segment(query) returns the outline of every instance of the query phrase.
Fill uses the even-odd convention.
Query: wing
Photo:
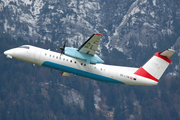
[[[86,42],[81,45],[78,49],[79,52],[91,55],[94,55],[97,50],[99,43],[100,37],[101,39],[102,34],[97,33],[93,33],[93,34]]]

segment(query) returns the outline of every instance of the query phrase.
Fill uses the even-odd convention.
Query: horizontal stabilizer
[[[169,58],[176,52],[174,50],[170,49],[165,49],[167,50],[163,50],[163,51],[159,53],[159,55],[163,56],[167,56],[165,57]]]

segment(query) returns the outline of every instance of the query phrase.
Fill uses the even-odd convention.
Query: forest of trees
[[[5,50],[25,44],[33,45],[47,49],[49,48],[55,51],[58,47],[58,46],[49,41],[41,42],[40,38],[35,43],[31,40],[25,40],[20,37],[16,39],[12,38],[4,34],[0,36],[1,45],[0,46],[0,114],[0,120],[33,120],[31,119],[39,120],[72,120],[76,119],[83,120],[102,120],[109,119],[103,111],[99,111],[95,109],[94,102],[94,91],[95,87],[92,80],[76,76],[72,76],[65,78],[60,76],[60,71],[52,70],[51,73],[49,68],[37,66],[33,66],[32,64],[23,62],[15,59],[9,60],[3,53]],[[141,120],[170,119],[175,120],[180,119],[179,115],[180,109],[179,98],[180,100],[180,91],[179,87],[180,81],[179,82],[180,76],[169,77],[169,79],[165,74],[157,86],[148,87],[142,86],[131,86],[98,82],[97,83],[101,92],[102,102],[108,106],[108,111],[114,111],[114,115],[113,119],[116,120],[123,119],[121,120],[130,119],[130,116],[134,116],[132,118]],[[60,94],[60,86],[56,83],[60,83],[68,87],[69,89],[73,89],[79,92],[84,98],[84,109],[82,109],[77,105],[71,104],[69,105],[64,103],[62,94]],[[48,96],[48,98],[42,94],[42,88],[41,83],[45,83],[49,83],[46,88]]]

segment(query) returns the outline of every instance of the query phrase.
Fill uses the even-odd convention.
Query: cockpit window
[[[23,45],[18,48],[22,48],[29,49],[29,47],[24,45]]]

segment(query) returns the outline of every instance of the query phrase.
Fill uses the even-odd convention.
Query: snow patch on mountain
[[[118,51],[123,52],[123,48],[120,47],[116,45],[115,47]]]
[[[80,106],[81,109],[84,109],[84,99],[83,95],[78,92],[77,90],[68,88],[68,87],[62,84],[58,84],[60,85],[60,89],[59,90],[63,98],[64,103],[69,105],[72,104],[79,106]]]
[[[73,89],[71,90],[67,90],[67,93],[62,95],[63,97],[63,99],[64,103],[68,104],[72,104],[79,105],[81,109],[84,109],[84,99],[82,95],[77,91]]]
[[[4,11],[3,10],[3,3],[0,3],[0,12]]]
[[[5,19],[4,28],[7,33],[7,29],[11,28],[10,27],[8,23],[7,19]]]
[[[81,17],[86,17],[87,13],[93,12],[99,10],[100,8],[100,6],[98,2],[90,2],[87,0],[81,0],[83,1],[79,1],[79,3],[78,7],[79,11],[77,12],[79,12]]]
[[[170,77],[174,77],[179,75],[180,74],[176,71],[172,71],[174,72],[170,72],[165,76]]]
[[[115,29],[115,33],[113,33],[113,36],[117,36],[120,35],[121,32],[120,32],[122,28],[126,23],[127,25],[127,21],[128,21],[130,17],[139,12],[140,12],[140,10],[138,6],[138,4],[139,0],[136,0],[131,6],[127,12],[126,15],[124,15],[123,19],[119,26]],[[133,24],[134,22],[131,23]],[[131,20],[133,21],[133,19]]]
[[[10,1],[15,2],[14,0],[1,0],[3,3],[5,8],[8,4],[9,5],[10,2],[12,2]]]
[[[20,17],[20,22],[23,22],[28,23],[35,27],[36,25],[36,21],[31,15],[22,13]]]
[[[29,5],[31,5],[33,1],[34,0],[20,0],[26,4],[26,6]]]
[[[85,38],[84,38],[83,34],[82,34],[78,32],[76,33],[71,37],[66,38],[68,39],[68,46],[70,47],[74,47],[74,46],[78,48],[79,46],[80,48],[80,44],[81,46],[83,42]]]
[[[97,89],[94,93],[94,101],[95,101],[94,105],[97,110],[100,110],[99,102],[101,101],[100,94],[100,89]]]
[[[43,7],[45,3],[44,4],[43,0],[35,0],[33,6],[33,8],[32,6],[30,10],[31,12],[31,13],[35,16],[41,13],[40,12],[40,11]]]
[[[54,9],[54,6],[49,5],[48,8],[50,9]]]
[[[151,1],[153,2],[153,6],[156,6],[156,0]]]

